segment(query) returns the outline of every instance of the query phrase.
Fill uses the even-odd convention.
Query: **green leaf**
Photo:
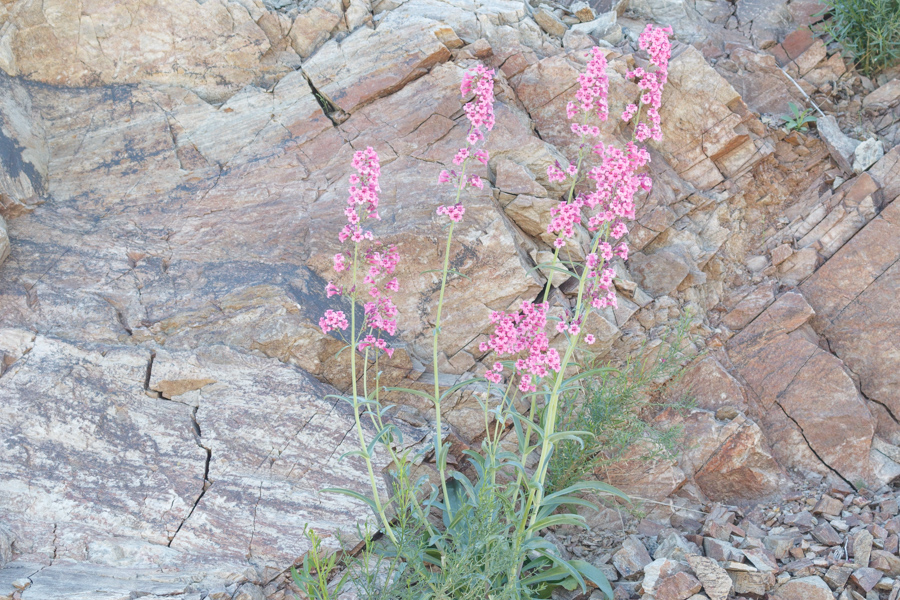
[[[577,571],[600,589],[607,596],[608,600],[613,600],[613,591],[608,580],[601,570],[593,565],[582,560],[571,560],[570,563]]]
[[[345,495],[351,497],[364,503],[370,507],[375,515],[378,516],[378,510],[375,503],[372,499],[362,495],[355,491],[343,488],[325,488],[320,491],[323,493],[328,493]]]
[[[409,388],[397,387],[384,387],[385,391],[396,391],[408,393],[421,397],[425,399],[434,404],[434,396],[422,391]]]
[[[387,434],[393,430],[400,431],[393,425],[387,425],[378,432],[375,437],[371,440],[366,449],[367,454],[370,456],[372,455],[375,445]],[[388,442],[383,442],[386,444]]]
[[[339,462],[343,460],[349,456],[358,456],[364,459],[370,459],[371,455],[361,450],[354,450],[343,453],[339,458]]]
[[[450,387],[441,394],[440,398],[442,401],[447,397],[460,389],[468,386],[478,382],[486,382],[487,380],[483,378],[479,377],[480,378],[474,378],[459,382]],[[433,396],[432,401],[433,403]]]
[[[584,527],[586,523],[583,516],[571,513],[565,513],[563,514],[557,514],[548,516],[535,522],[530,529],[534,532],[539,532],[551,527],[562,525],[569,525],[577,527]]]
[[[570,576],[570,570],[562,566],[559,566],[544,570],[535,575],[521,579],[520,583],[527,586],[533,586],[534,584],[551,581],[560,581]]]

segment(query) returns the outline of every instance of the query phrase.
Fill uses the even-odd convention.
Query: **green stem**
[[[353,285],[351,297],[351,372],[354,416],[356,429],[358,434],[360,446],[364,456],[372,489],[373,498],[377,511],[385,530],[392,541],[397,544],[397,540],[382,506],[378,490],[377,481],[371,458],[366,450],[367,445],[360,417],[360,406],[358,394],[357,369],[357,362],[356,358],[358,338],[356,327],[355,311],[356,305],[356,291],[358,267],[358,254],[359,246],[357,242],[354,246],[353,271]]]
[[[452,515],[446,483],[446,465],[442,455],[443,451],[441,405],[439,374],[438,352],[441,318],[449,269],[451,245],[455,222],[451,221],[445,247],[441,286],[438,301],[433,338],[433,353],[434,395],[436,427],[435,450],[445,507],[449,518],[452,519]],[[468,157],[463,163],[456,195],[456,204],[460,202],[461,193],[465,183],[465,172],[468,161]]]
[[[552,446],[550,439],[554,433],[559,403],[560,388],[564,380],[567,369],[581,336],[583,325],[571,340],[561,363],[560,370],[556,376],[549,400],[545,410],[544,419],[544,432],[538,466],[534,476],[535,484],[532,488],[532,494],[536,496],[533,506],[529,527],[534,525],[541,505],[550,451]],[[588,280],[587,271],[580,278],[578,293],[573,318],[577,319],[581,313],[585,287]],[[595,238],[592,245],[591,253],[596,252],[599,242],[604,237],[601,230]]]

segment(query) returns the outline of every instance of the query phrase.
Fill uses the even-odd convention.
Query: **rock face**
[[[802,291],[816,310],[815,323],[830,341],[834,350],[859,378],[862,391],[867,398],[882,405],[894,415],[900,414],[900,397],[896,394],[900,386],[900,376],[889,358],[896,352],[897,324],[888,315],[896,305],[896,292],[900,278],[897,259],[900,254],[897,237],[900,232],[900,203],[894,201],[852,239],[827,263],[803,285]]]
[[[840,360],[817,345],[815,335],[806,323],[815,315],[813,310],[799,293],[787,293],[780,298],[749,326],[729,341],[727,346],[729,357],[753,394],[754,410],[773,440],[773,448],[781,463],[795,468],[820,469],[820,460],[848,480],[868,480],[871,476],[869,461],[874,422],[853,381]],[[798,453],[794,443],[786,443],[799,437],[808,445],[808,453]],[[793,456],[783,453],[789,447]]]
[[[4,492],[0,505],[15,537],[18,564],[38,563],[29,594],[40,598],[42,586],[63,587],[69,578],[84,576],[59,558],[90,562],[114,590],[168,593],[185,590],[192,573],[211,580],[247,578],[265,584],[267,569],[278,570],[308,549],[308,542],[300,533],[306,523],[321,531],[342,531],[349,537],[362,503],[343,497],[317,494],[324,482],[366,493],[365,467],[359,459],[339,461],[340,455],[356,446],[352,412],[345,404],[324,398],[332,390],[298,370],[274,360],[245,355],[221,345],[194,352],[151,352],[130,346],[79,347],[52,337],[34,335],[0,381],[3,438],[10,441],[2,457]],[[153,589],[141,588],[138,582],[117,581],[116,569],[147,571],[161,568],[176,574]],[[0,345],[10,346],[16,332],[0,333]]]

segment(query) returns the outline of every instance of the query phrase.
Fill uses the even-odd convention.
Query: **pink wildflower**
[[[464,214],[465,210],[464,206],[461,203],[456,205],[448,207],[442,205],[437,208],[437,214],[441,215],[445,215],[449,217],[452,222],[460,222]]]
[[[584,338],[585,342],[589,345],[591,345],[595,343],[595,336],[591,334],[586,334]]]
[[[343,311],[335,311],[330,309],[325,312],[324,316],[320,319],[319,324],[325,334],[329,333],[329,331],[338,329],[342,330],[346,330],[348,326],[348,321]]]
[[[480,135],[482,126],[489,131],[493,128],[495,121],[493,110],[493,102],[494,98],[493,85],[494,71],[486,69],[483,65],[479,64],[471,71],[466,72],[463,77],[460,90],[463,97],[467,96],[471,93],[475,94],[475,99],[467,103],[464,108],[467,117],[471,125],[471,131],[477,131]]]
[[[482,351],[492,350],[499,356],[527,354],[517,361],[516,367],[522,377],[518,388],[523,391],[536,391],[535,381],[548,375],[551,370],[557,371],[561,368],[559,354],[555,349],[549,347],[549,339],[546,334],[546,330],[548,303],[536,304],[524,300],[518,313],[507,313],[496,311],[490,316],[496,328],[489,341],[479,345]]]
[[[547,169],[548,179],[552,182],[562,182],[566,180],[566,173],[551,164]]]
[[[663,88],[667,81],[668,73],[668,64],[671,53],[671,45],[667,36],[672,33],[671,27],[661,28],[648,24],[639,37],[639,47],[643,50],[647,51],[650,57],[650,64],[655,68],[652,72],[637,68],[626,73],[626,77],[630,79],[636,79],[641,92],[640,101],[642,108],[646,108],[644,114],[650,123],[640,122],[635,125],[635,138],[641,142],[651,139],[658,141],[662,138],[659,113]],[[622,119],[627,122],[632,119],[637,111],[637,107],[631,103],[622,114]]]
[[[587,65],[585,72],[578,76],[580,87],[576,94],[576,102],[570,102],[567,106],[567,116],[569,120],[573,120],[580,114],[586,114],[595,113],[601,121],[606,121],[608,117],[608,77],[606,73],[607,63],[605,55],[599,47],[594,47],[591,51],[592,55]],[[590,127],[583,126],[573,123],[573,131],[580,135],[599,136],[599,130],[596,126]]]

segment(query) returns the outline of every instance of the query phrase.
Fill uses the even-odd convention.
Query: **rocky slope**
[[[497,125],[490,135],[485,190],[471,194],[451,262],[468,277],[452,280],[442,331],[447,382],[478,372],[489,313],[536,296],[545,276],[531,268],[548,249],[543,228],[561,190],[545,178],[546,167],[574,150],[563,113],[588,47],[598,43],[609,49],[612,110],[621,109],[638,91],[622,74],[641,59],[631,44],[648,19],[675,26],[677,39],[662,114],[665,139],[652,149],[655,186],[629,236],[635,255],[619,268],[622,302],[588,325],[602,343],[601,358],[622,359],[648,342],[653,349],[685,310],[693,314],[694,360],[683,382],[697,408],[651,415],[662,426],[680,422],[694,443],[675,460],[661,460],[608,476],[627,491],[653,499],[735,502],[782,497],[797,480],[819,473],[847,485],[881,487],[900,474],[897,277],[900,180],[900,88],[896,80],[871,82],[849,71],[836,51],[804,30],[819,9],[815,2],[758,0],[534,6],[518,1],[165,0],[115,3],[19,0],[0,6],[0,433],[0,597],[63,598],[79,589],[96,598],[143,594],[249,598],[281,596],[284,570],[306,550],[303,523],[352,539],[364,506],[316,493],[326,485],[366,485],[358,464],[336,460],[355,441],[352,420],[325,395],[350,383],[334,357],[341,345],[315,325],[329,303],[324,296],[353,151],[373,145],[383,160],[381,236],[401,248],[400,350],[386,369],[387,380],[427,386],[436,281],[422,272],[436,265],[443,232],[433,210],[445,201],[436,180],[466,133],[457,87],[463,70],[479,60],[497,69]],[[830,115],[815,134],[786,133],[774,127],[790,101],[808,105],[807,96]],[[477,402],[463,395],[446,416],[459,439],[477,438],[482,417]],[[413,397],[397,397],[411,444],[427,438],[430,412]],[[614,118],[603,129],[609,140],[623,133]]]

